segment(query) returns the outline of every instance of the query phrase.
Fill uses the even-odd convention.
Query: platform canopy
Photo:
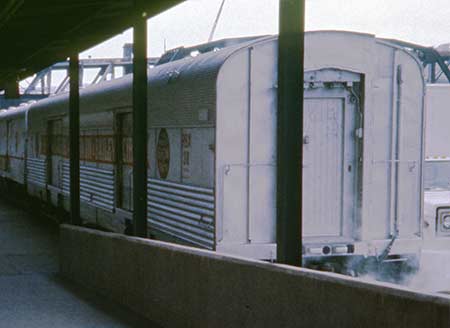
[[[106,40],[130,27],[137,14],[144,12],[150,17],[158,14],[184,1],[182,0],[45,0],[36,1],[14,0],[3,0],[0,9],[0,38],[1,42],[0,61],[0,90],[6,89],[10,84],[29,76],[54,63],[65,60],[74,51],[80,52]]]

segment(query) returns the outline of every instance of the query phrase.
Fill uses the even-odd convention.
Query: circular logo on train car
[[[156,156],[159,175],[162,179],[166,179],[168,175],[170,166],[170,145],[169,136],[165,128],[160,130],[156,149]]]

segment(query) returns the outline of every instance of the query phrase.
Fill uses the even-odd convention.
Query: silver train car
[[[450,246],[450,148],[449,142],[450,134],[449,128],[450,114],[448,107],[450,100],[450,85],[446,84],[431,84],[427,85],[426,106],[426,156],[424,168],[424,231],[425,245],[428,249],[441,250],[448,250]]]
[[[346,32],[322,31],[306,33],[305,79],[304,164],[303,254],[306,261],[348,260],[356,257],[379,260],[416,254],[422,240],[422,186],[424,103],[425,84],[420,63],[409,52],[369,35]],[[154,67],[150,70],[148,88],[148,215],[150,235],[156,238],[264,260],[276,260],[276,203],[277,37],[269,36]],[[131,77],[126,77],[81,90],[81,191],[83,220],[110,230],[123,232],[132,212],[132,98]],[[0,113],[0,176],[25,186],[28,194],[56,207],[68,210],[69,177],[68,146],[68,95],[60,95],[11,111]]]

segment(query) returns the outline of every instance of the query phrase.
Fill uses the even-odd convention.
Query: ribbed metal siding
[[[80,196],[81,200],[108,211],[113,212],[115,203],[114,184],[114,171],[112,170],[95,168],[82,165],[80,168]],[[68,195],[70,194],[70,167],[68,162],[64,162],[63,167],[63,192]]]
[[[150,228],[156,230],[198,246],[209,249],[214,249],[214,193],[213,189],[197,187],[153,179],[148,179],[148,215]]]
[[[45,159],[33,158],[28,158],[27,161],[27,183],[30,183],[45,187],[47,178],[47,168],[46,161]]]

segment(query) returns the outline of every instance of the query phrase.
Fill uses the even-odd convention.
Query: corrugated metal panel
[[[80,168],[80,190],[81,200],[91,204],[91,205],[113,212],[115,203],[114,180],[114,171],[112,170],[95,168],[82,165]],[[70,194],[70,167],[68,162],[63,162],[63,192],[68,195]]]
[[[214,189],[197,187],[154,179],[148,179],[148,213],[150,228],[156,230],[198,246],[210,249],[214,248]]]
[[[149,74],[149,97],[153,100],[149,104],[151,111],[149,114],[149,121],[152,126],[172,126],[180,121],[185,125],[207,126],[215,124],[216,110],[216,83],[217,75],[225,61],[234,53],[241,49],[264,40],[273,39],[273,37],[263,38],[228,47],[221,50],[207,53],[194,57],[187,57],[181,60],[154,67]],[[198,118],[203,116],[203,120]],[[172,119],[176,116],[176,120]]]
[[[45,159],[33,158],[28,158],[27,161],[27,183],[32,183],[40,186],[45,187],[47,178],[47,168],[46,161]]]

